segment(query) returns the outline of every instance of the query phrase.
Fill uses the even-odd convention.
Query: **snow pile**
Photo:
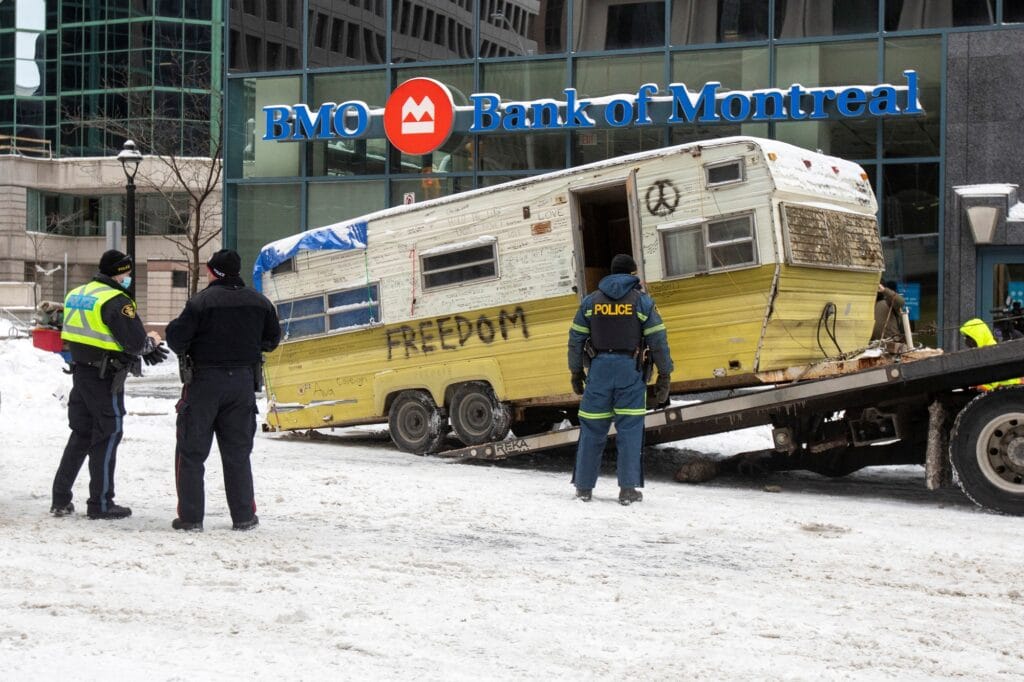
[[[64,409],[71,386],[71,377],[61,371],[67,366],[59,354],[35,348],[29,338],[0,340],[0,407],[6,427],[12,425],[10,414],[23,418],[25,422],[14,422],[18,426],[37,427],[56,418],[58,423],[65,424]]]
[[[49,517],[50,484],[68,433],[56,393],[70,385],[59,361],[21,341],[0,344],[3,399],[0,468],[0,654],[6,679],[355,679],[495,680],[864,679],[1022,679],[1024,669],[1018,638],[1024,624],[1024,580],[1019,576],[1024,520],[981,513],[956,492],[928,493],[919,468],[899,468],[834,480],[801,473],[686,487],[670,480],[674,462],[697,444],[689,440],[648,451],[645,500],[626,508],[617,504],[613,460],[607,460],[591,503],[572,499],[572,455],[549,453],[496,464],[467,464],[397,452],[380,426],[333,432],[316,439],[258,433],[253,462],[261,526],[250,534],[230,531],[216,444],[207,463],[205,533],[174,533],[174,407],[180,388],[170,372],[127,381],[129,414],[117,465],[117,501],[134,507],[133,517],[115,522]],[[767,429],[701,439],[700,449],[727,455],[766,443]],[[89,475],[84,470],[74,490],[81,511]]]

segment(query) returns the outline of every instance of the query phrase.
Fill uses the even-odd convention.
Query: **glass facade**
[[[249,264],[262,243],[291,233],[357,216],[383,207],[432,198],[538,173],[676,143],[736,134],[771,137],[860,162],[876,190],[889,280],[921,284],[920,330],[936,323],[939,269],[938,248],[942,217],[944,34],[1024,20],[1024,4],[1015,0],[822,0],[480,0],[230,0],[228,14],[228,113],[226,242],[238,246]],[[361,101],[380,108],[393,89],[412,76],[429,76],[448,84],[458,106],[472,93],[494,92],[506,101],[566,98],[562,90],[573,87],[584,98],[635,92],[643,84],[685,83],[693,91],[710,81],[721,82],[724,90],[903,83],[903,69],[918,71],[923,118],[882,120],[878,118],[640,126],[482,135],[454,134],[441,149],[423,156],[402,155],[383,138],[324,142],[263,142],[262,105]],[[284,192],[282,207],[266,207],[272,192]]]
[[[210,121],[217,118],[211,85],[221,82],[221,4],[195,0],[8,0],[0,4],[0,139],[11,140],[21,154],[50,157],[108,156],[120,149],[126,136],[145,142],[144,148],[177,154],[210,156]],[[103,119],[103,125],[82,125],[85,121]]]

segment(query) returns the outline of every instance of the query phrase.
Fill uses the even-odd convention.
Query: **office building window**
[[[671,45],[689,45],[722,42],[738,42],[764,40],[768,38],[769,0],[723,0],[713,1],[691,0],[672,0],[670,7]]]
[[[991,24],[995,23],[994,0],[885,0],[885,26],[887,31],[897,31],[960,26],[969,26]]]

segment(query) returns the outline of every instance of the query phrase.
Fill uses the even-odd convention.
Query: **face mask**
[[[130,275],[126,277],[125,277],[121,284],[124,289],[127,290],[130,286],[132,281],[132,277]]]

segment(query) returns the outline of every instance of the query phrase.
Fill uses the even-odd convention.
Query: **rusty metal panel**
[[[782,213],[786,230],[786,247],[789,260],[792,264],[822,267],[883,271],[884,261],[876,218],[872,215],[860,214],[818,206],[786,203],[782,205]]]

